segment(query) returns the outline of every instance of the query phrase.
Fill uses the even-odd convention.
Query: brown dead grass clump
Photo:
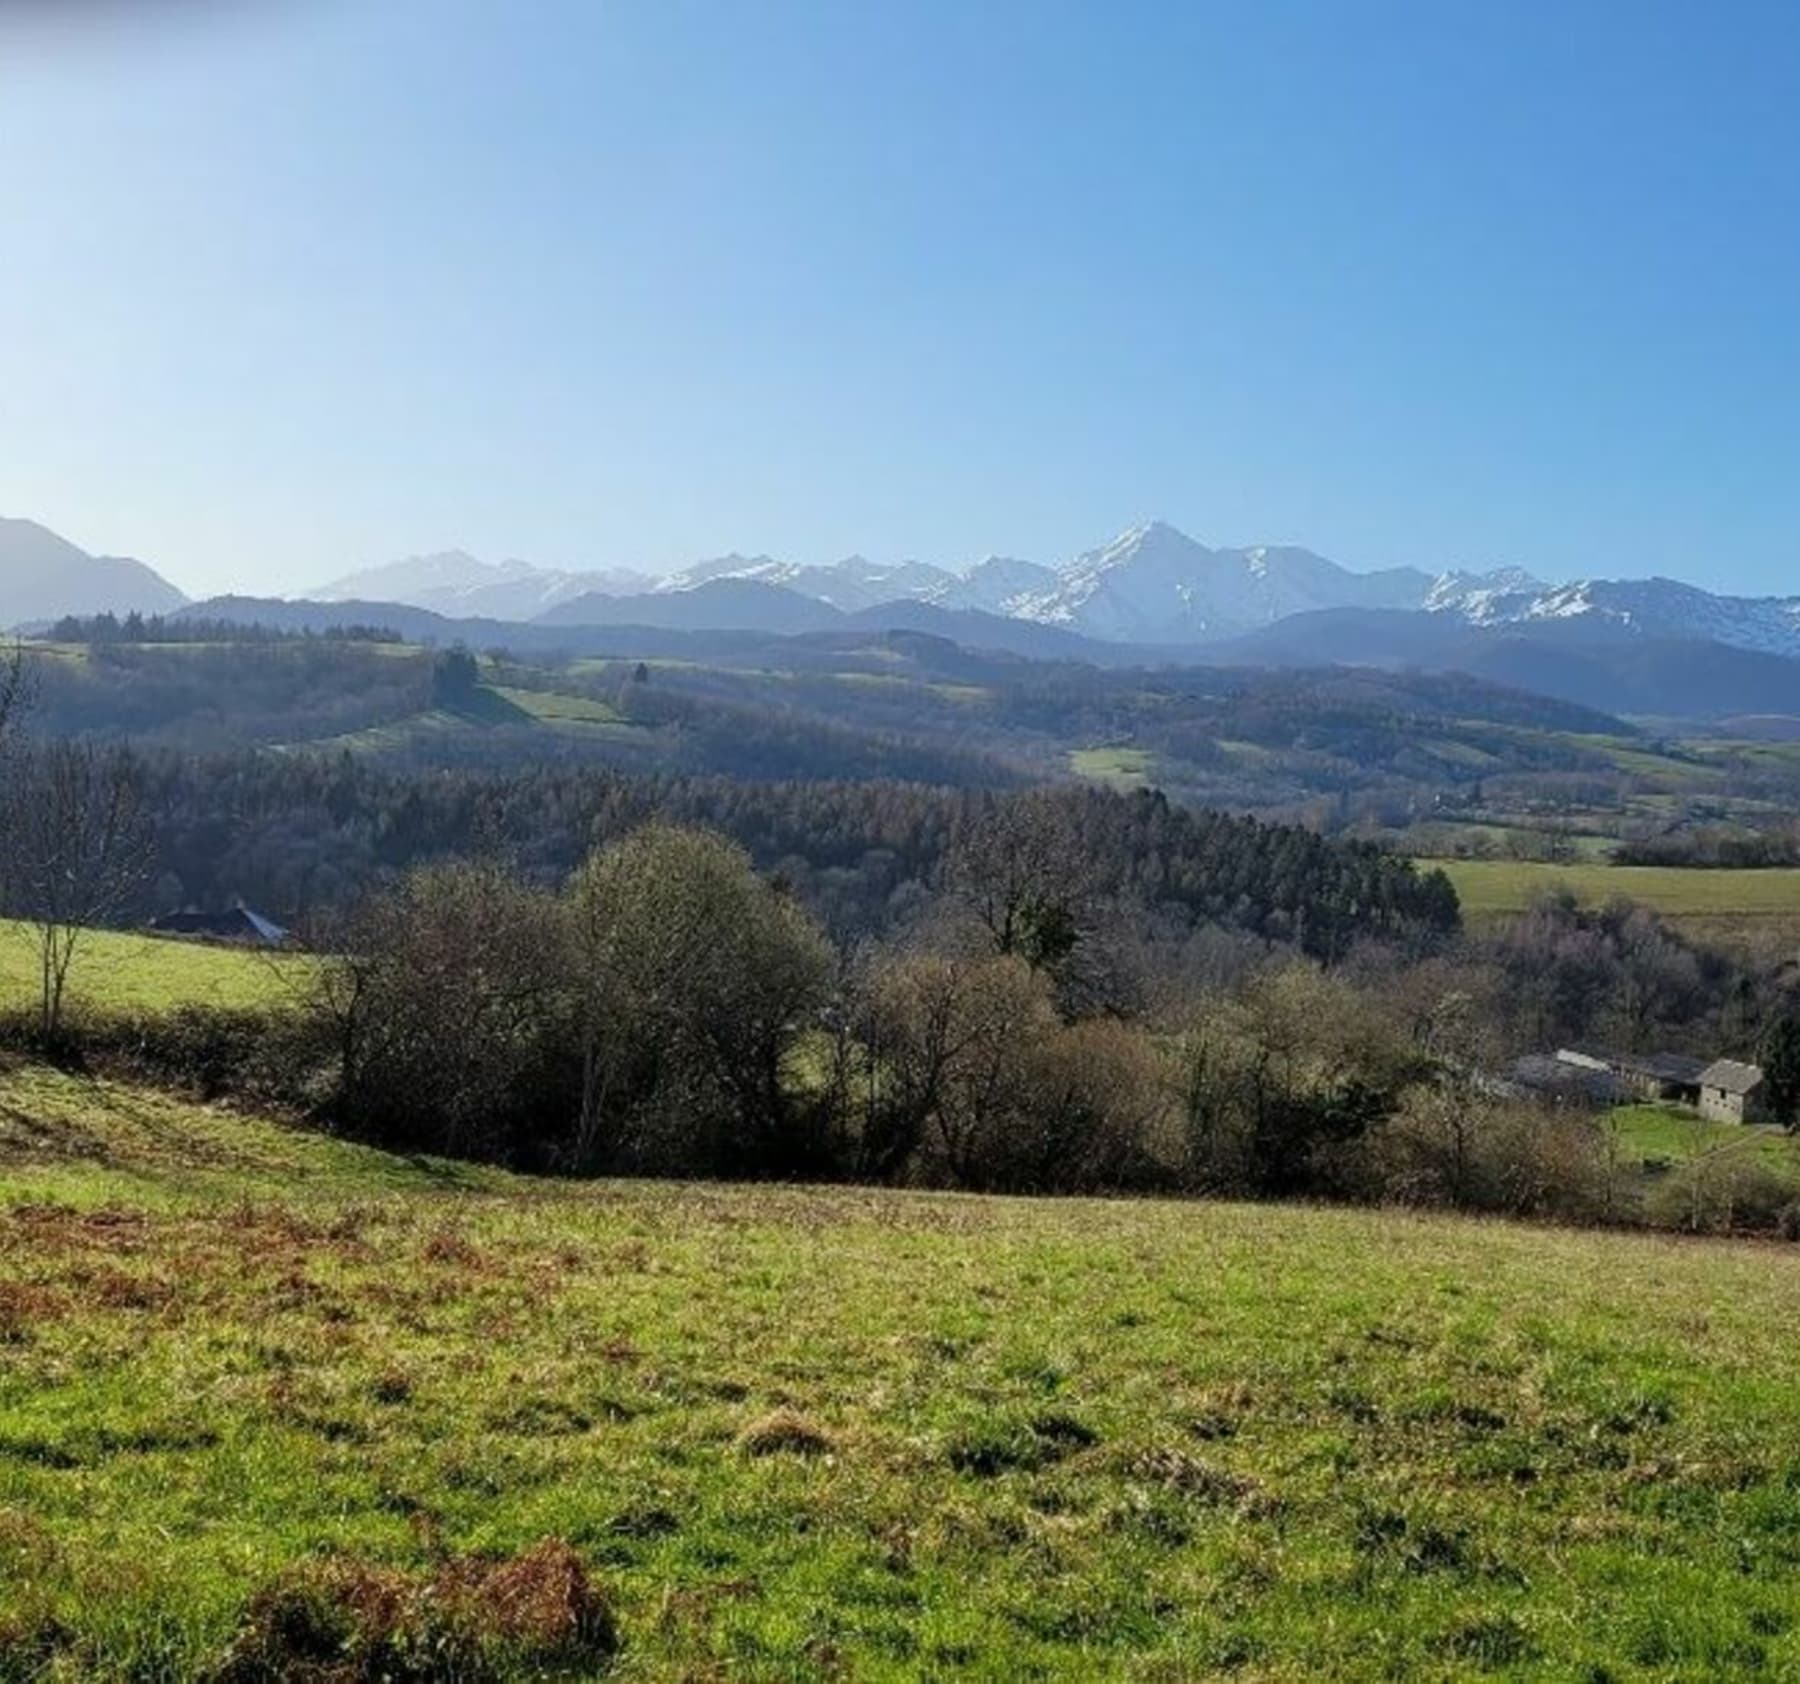
[[[1234,1507],[1247,1512],[1260,1511],[1271,1505],[1269,1499],[1258,1481],[1220,1468],[1177,1448],[1158,1448],[1134,1457],[1128,1468],[1131,1477],[1166,1488],[1203,1504]]]
[[[588,1677],[608,1663],[619,1647],[612,1614],[574,1551],[561,1539],[548,1539],[528,1551],[499,1563],[457,1560],[428,1575],[414,1575],[347,1558],[309,1563],[290,1569],[251,1600],[234,1643],[212,1674],[213,1684],[482,1684],[507,1678],[577,1672]]]
[[[828,1434],[802,1414],[789,1408],[780,1408],[746,1426],[737,1438],[738,1448],[748,1455],[760,1457],[784,1454],[812,1457],[830,1454],[834,1444]]]
[[[423,1246],[423,1255],[426,1261],[444,1266],[471,1271],[479,1271],[486,1261],[481,1251],[464,1236],[451,1229],[442,1228],[432,1234]]]
[[[99,1307],[127,1311],[151,1311],[163,1308],[175,1298],[175,1287],[171,1282],[154,1276],[135,1276],[115,1268],[103,1267],[91,1272],[82,1284],[83,1294]]]

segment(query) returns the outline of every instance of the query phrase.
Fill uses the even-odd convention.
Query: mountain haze
[[[356,572],[306,594],[309,599],[329,602],[388,601],[451,616],[527,622],[587,594],[627,594],[648,589],[656,582],[648,576],[623,569],[580,571],[542,569],[517,559],[487,563],[460,549],[418,555]]]
[[[188,599],[146,564],[131,558],[91,555],[35,521],[0,517],[0,628],[49,621],[69,615],[164,613],[179,609]]]
[[[1800,598],[1732,598],[1667,578],[1549,583],[1519,568],[1355,571],[1298,545],[1208,546],[1163,521],[1148,521],[1058,566],[992,555],[961,571],[914,560],[882,563],[859,555],[820,565],[731,552],[658,579],[630,569],[576,571],[482,560],[461,549],[422,554],[350,575],[313,593],[311,600],[384,623],[422,627],[430,640],[479,635],[481,642],[565,640],[583,630],[795,636],[858,628],[919,631],[976,649],[1111,665],[1221,660],[1280,666],[1333,664],[1461,670],[1591,705],[1662,714],[1800,713]],[[0,616],[15,621],[109,608],[159,611],[179,606],[181,596],[139,563],[90,557],[32,522],[0,522]]]

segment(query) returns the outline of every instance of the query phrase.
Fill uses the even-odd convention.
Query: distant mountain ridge
[[[121,615],[169,613],[182,607],[188,598],[146,564],[133,558],[91,555],[35,521],[0,517],[0,628],[54,621],[68,615],[88,616],[108,612]]]
[[[1560,621],[1610,625],[1642,636],[1702,638],[1740,648],[1793,657],[1800,656],[1800,598],[1747,598],[1719,595],[1679,581],[1659,577],[1645,580],[1583,580],[1560,586],[1470,592],[1445,604],[1445,609],[1472,625],[1495,626]]]
[[[528,622],[553,611],[567,602],[589,594],[621,595],[649,589],[657,583],[652,577],[623,569],[576,571],[539,568],[518,559],[489,564],[460,549],[422,554],[360,570],[307,593],[305,599],[328,602],[371,601],[397,602],[452,617]]]
[[[286,625],[385,623],[410,638],[544,649],[621,648],[646,637],[787,637],[870,631],[923,633],[970,649],[1102,665],[1382,666],[1461,671],[1580,704],[1660,716],[1800,718],[1800,598],[1736,598],[1665,578],[1547,583],[1519,569],[1430,573],[1407,567],[1360,574],[1299,546],[1207,547],[1166,523],[1150,521],[1056,568],[1017,558],[989,557],[961,572],[918,561],[883,563],[856,556],[822,566],[733,553],[659,580],[631,569],[550,570],[514,559],[490,564],[460,549],[423,554],[351,575],[297,602],[226,598],[188,611]],[[177,613],[184,596],[141,561],[89,555],[34,521],[0,519],[0,628],[104,612]]]
[[[1474,627],[1565,621],[1620,628],[1646,637],[1698,638],[1800,658],[1800,598],[1733,598],[1667,579],[1546,582],[1519,568],[1431,573],[1408,566],[1359,573],[1298,545],[1207,546],[1165,522],[1149,521],[1056,567],[1017,558],[989,557],[961,572],[920,561],[876,562],[859,555],[817,565],[737,553],[700,562],[660,580],[630,569],[578,573],[534,568],[524,562],[483,563],[457,550],[359,573],[318,593],[323,600],[390,599],[454,616],[578,623],[700,624],[728,599],[757,605],[757,627],[769,628],[768,600],[753,592],[733,598],[716,587],[757,585],[852,614],[896,603],[924,604],[1059,627],[1091,640],[1194,647],[1243,636],[1298,615],[1343,610],[1421,611]],[[646,606],[649,598],[679,598],[697,592],[709,595],[687,608]],[[809,617],[790,603],[786,618],[802,630]]]

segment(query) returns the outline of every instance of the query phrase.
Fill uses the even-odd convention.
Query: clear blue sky
[[[449,544],[556,564],[671,566],[735,547],[818,561],[853,551],[956,562],[993,550],[1053,561],[1153,514],[1215,542],[1303,541],[1355,566],[1519,563],[1550,575],[1668,573],[1724,589],[1800,589],[1800,9],[1790,4],[1273,3],[854,0],[306,0],[170,5],[149,28],[103,6],[84,30],[48,29],[12,1],[0,14],[0,512],[40,517],[87,547],[141,553],[189,589],[297,589],[362,563]]]

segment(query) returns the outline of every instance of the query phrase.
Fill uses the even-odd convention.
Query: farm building
[[[1609,1072],[1634,1097],[1647,1101],[1662,1101],[1699,1107],[1702,1096],[1702,1077],[1708,1066],[1708,1060],[1685,1055],[1664,1053],[1646,1054],[1620,1053],[1583,1044],[1558,1049],[1556,1061],[1575,1069]]]
[[[1498,1097],[1530,1097],[1557,1106],[1576,1109],[1605,1110],[1629,1102],[1634,1091],[1605,1067],[1580,1064],[1543,1054],[1528,1054],[1514,1061],[1503,1078],[1488,1089]]]
[[[1762,1113],[1765,1082],[1763,1071],[1757,1066],[1730,1060],[1719,1060],[1706,1067],[1700,1078],[1699,1110],[1703,1116],[1715,1121],[1738,1122],[1756,1121]]]
[[[285,946],[290,933],[283,927],[239,904],[228,912],[217,913],[188,910],[164,915],[152,921],[149,929],[155,934],[273,948]]]

